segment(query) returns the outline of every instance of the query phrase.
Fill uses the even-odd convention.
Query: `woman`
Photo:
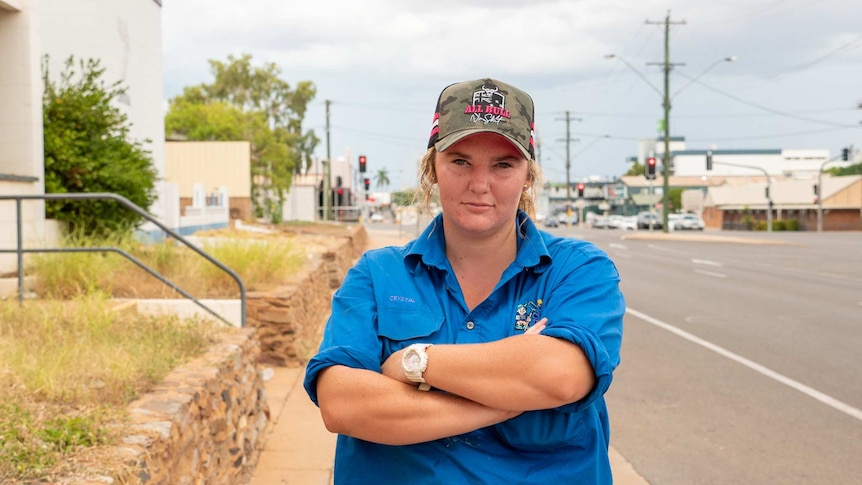
[[[606,254],[591,244],[538,231],[532,220],[532,193],[541,173],[535,160],[533,136],[534,108],[529,94],[493,78],[450,84],[439,97],[427,153],[421,164],[421,205],[426,211],[435,187],[443,210],[417,239],[404,246],[367,251],[350,271],[335,296],[319,353],[307,365],[305,388],[320,410],[327,429],[338,434],[334,482],[341,483],[612,483],[608,455],[609,428],[604,396],[619,360],[624,303],[617,270]]]

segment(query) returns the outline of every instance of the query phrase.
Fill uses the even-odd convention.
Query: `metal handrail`
[[[18,195],[0,195],[0,200],[16,200],[16,208],[17,247],[13,250],[7,249],[0,249],[0,253],[16,253],[18,266],[18,301],[22,303],[24,294],[23,285],[23,253],[94,252],[115,252],[125,257],[144,270],[225,323],[232,323],[151,268],[130,254],[120,249],[111,247],[75,248],[23,249],[22,214],[22,200],[114,200],[154,224],[174,239],[200,255],[222,270],[235,280],[240,292],[241,316],[241,326],[246,327],[246,292],[244,284],[238,274],[163,224],[154,217],[126,198],[117,194],[109,193],[68,193],[64,194]]]

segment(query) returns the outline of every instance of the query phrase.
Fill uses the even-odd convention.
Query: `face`
[[[514,227],[514,218],[524,186],[528,183],[528,162],[517,148],[500,135],[489,133],[480,133],[465,138],[445,151],[436,153],[435,166],[436,177],[447,230],[459,230],[478,235],[488,235]]]

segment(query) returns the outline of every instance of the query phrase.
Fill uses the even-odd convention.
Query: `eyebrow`
[[[526,160],[521,157],[514,155],[504,155],[493,159],[494,162],[507,161],[522,161]],[[468,154],[460,152],[454,151],[441,152],[449,156],[456,158],[464,158],[468,159],[471,158]]]

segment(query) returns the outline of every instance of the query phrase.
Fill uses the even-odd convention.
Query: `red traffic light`
[[[585,188],[585,184],[581,183],[580,182],[577,186],[577,188],[579,191],[583,191]]]
[[[365,189],[366,191],[370,189],[370,182],[371,184],[370,178],[364,178],[364,183]]]
[[[359,169],[360,173],[365,173],[366,171],[367,159],[365,155],[359,155]]]
[[[650,180],[655,179],[656,175],[656,164],[657,162],[655,157],[651,157],[647,159],[645,167],[645,177]]]
[[[578,183],[577,186],[578,197],[581,198],[582,198],[584,194],[585,184],[583,183]]]
[[[343,189],[342,188],[338,188],[337,190],[337,194],[340,195],[344,194],[343,193]]]

